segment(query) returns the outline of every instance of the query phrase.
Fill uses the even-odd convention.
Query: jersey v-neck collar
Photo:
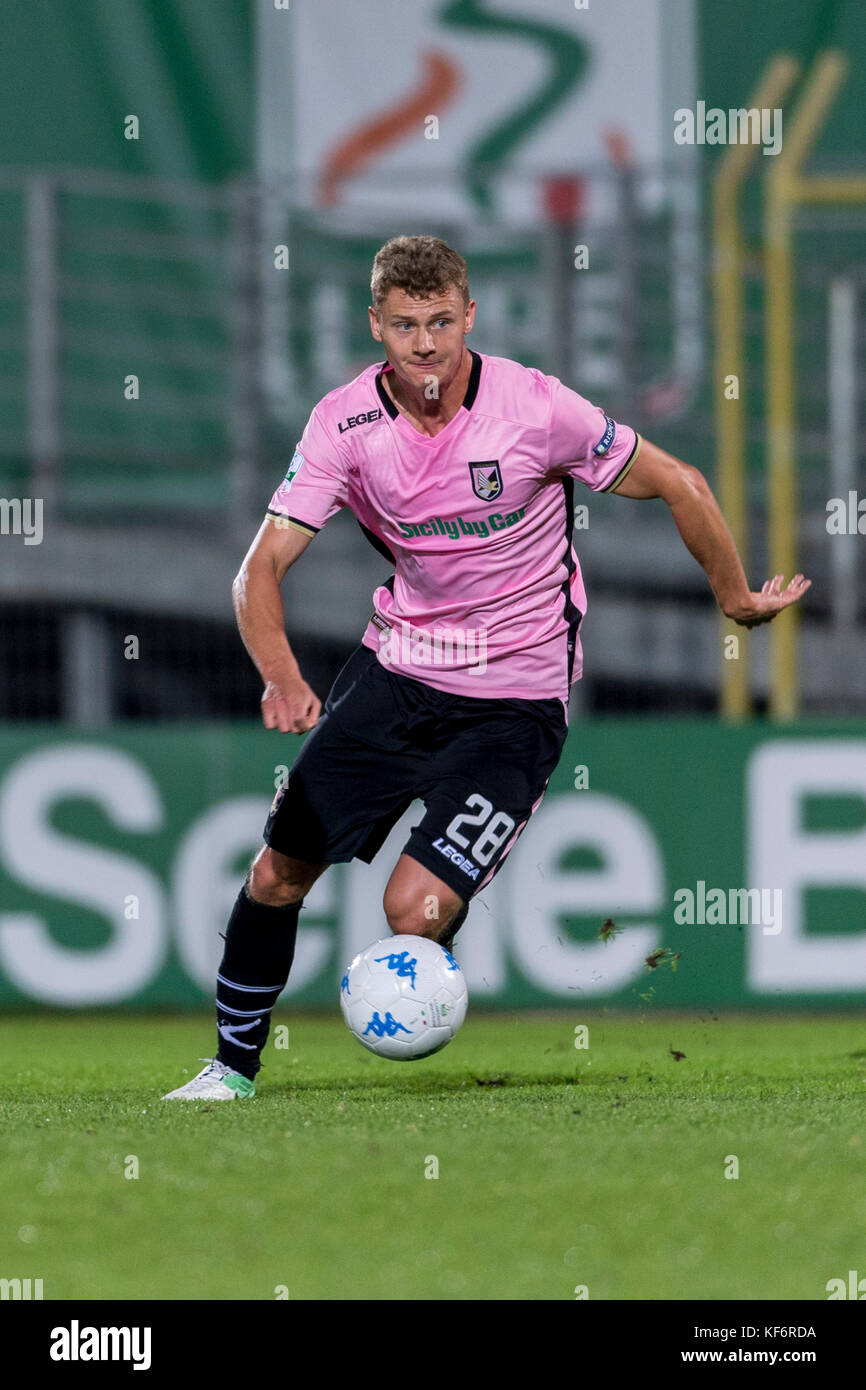
[[[413,440],[432,445],[440,441],[451,429],[455,422],[461,419],[461,410],[471,411],[479,389],[482,366],[482,356],[473,349],[469,349],[472,360],[472,365],[466,391],[460,408],[448,423],[435,436],[430,436],[417,429],[399,410],[385,388],[382,380],[383,374],[391,365],[386,361],[381,364],[375,378],[375,384],[378,396],[389,418],[397,422],[397,426],[407,432]]]

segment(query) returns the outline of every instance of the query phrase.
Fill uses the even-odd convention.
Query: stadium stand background
[[[74,8],[46,0],[37,9],[10,12],[5,43],[8,74],[0,100],[0,497],[43,497],[48,545],[4,544],[0,583],[0,719],[61,719],[74,726],[129,719],[236,717],[255,713],[259,683],[235,633],[229,591],[233,576],[316,399],[378,357],[365,325],[370,260],[380,242],[405,227],[373,214],[346,225],[302,196],[305,169],[278,185],[256,180],[253,6],[244,0],[204,12],[194,1],[150,8],[133,0],[83,0]],[[550,216],[530,231],[478,215],[423,228],[443,235],[466,255],[479,311],[472,345],[550,370],[716,480],[710,375],[713,346],[709,210],[715,150],[646,168],[623,158],[549,174],[517,163],[507,177],[528,185]],[[711,713],[717,708],[720,667],[718,623],[709,589],[662,507],[587,496],[592,524],[575,537],[591,596],[584,636],[587,676],[574,695],[575,712]],[[831,493],[827,422],[829,286],[842,276],[857,296],[856,350],[862,362],[866,208],[855,205],[798,214],[796,238],[800,567],[816,580],[804,606],[800,680],[805,713],[861,713],[866,707],[865,566],[857,557],[845,629],[834,616],[825,505]],[[288,632],[312,684],[322,696],[370,614],[370,593],[388,571],[345,513],[319,536],[285,585]],[[709,102],[742,104],[779,39],[805,63],[830,43],[866,52],[863,12],[853,5],[767,4],[759,19],[739,0],[723,8],[697,5],[700,85]],[[755,581],[767,571],[760,179],[746,188],[749,497],[752,523],[749,571]],[[821,138],[817,159],[826,169],[862,168],[866,88],[861,55]],[[580,189],[589,181],[608,190],[591,225],[592,274],[564,273],[564,253],[583,233]],[[274,231],[292,255],[279,351],[273,352]],[[754,641],[757,708],[763,708],[767,684],[766,643]],[[140,110],[143,139],[122,139],[125,112]],[[420,172],[409,163],[399,174],[409,210]],[[137,635],[141,654],[132,671],[122,644]],[[153,93],[144,106],[131,94],[138,80]],[[123,394],[130,373],[140,379],[139,399]],[[26,97],[39,84],[38,119]],[[748,17],[748,53],[736,35]],[[649,187],[663,193],[647,212]]]

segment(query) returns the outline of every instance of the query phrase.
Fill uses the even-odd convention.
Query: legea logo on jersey
[[[494,500],[502,493],[503,486],[499,463],[498,461],[469,462],[470,472],[474,494],[484,501]]]
[[[354,416],[348,417],[345,422],[338,422],[338,429],[340,434],[364,424],[369,423],[382,418],[383,413],[381,409],[372,409],[366,412],[362,412]]]

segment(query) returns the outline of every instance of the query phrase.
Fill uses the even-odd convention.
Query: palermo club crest
[[[502,478],[498,461],[469,462],[470,473],[473,491],[478,498],[486,502],[498,498],[503,489]]]

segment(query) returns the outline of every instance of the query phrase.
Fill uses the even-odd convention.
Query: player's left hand
[[[726,615],[738,624],[750,628],[769,622],[780,612],[800,600],[813,582],[800,574],[795,575],[788,585],[783,589],[784,577],[779,573],[773,579],[765,581],[760,593],[750,593],[746,602],[739,605],[731,611],[726,611]]]

